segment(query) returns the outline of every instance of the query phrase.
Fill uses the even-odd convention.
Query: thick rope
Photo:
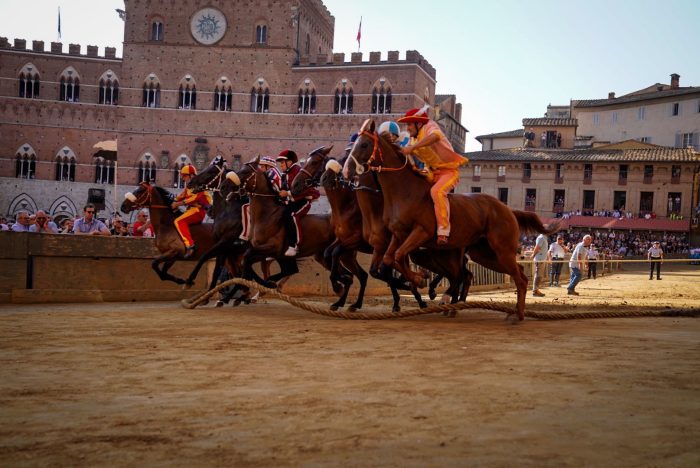
[[[478,309],[504,312],[510,316],[517,314],[515,309],[505,304],[493,301],[472,301],[453,304],[438,305],[421,309],[410,309],[397,312],[374,312],[370,313],[358,312],[334,311],[321,307],[315,306],[282,293],[275,289],[267,288],[255,282],[238,278],[234,278],[220,284],[212,290],[197,295],[191,299],[182,299],[181,304],[188,309],[193,309],[206,301],[212,296],[222,289],[236,284],[246,286],[274,296],[304,310],[320,315],[351,320],[378,320],[393,319],[437,313],[450,312],[467,309]],[[700,309],[668,309],[656,311],[642,310],[591,312],[564,312],[560,313],[538,312],[525,312],[525,317],[543,320],[557,320],[603,318],[686,316],[700,316]]]

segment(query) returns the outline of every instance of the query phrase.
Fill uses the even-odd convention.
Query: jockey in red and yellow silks
[[[432,181],[431,196],[433,200],[437,224],[437,244],[447,244],[450,231],[450,210],[448,198],[448,193],[456,187],[459,181],[459,167],[467,163],[468,159],[456,153],[437,123],[428,118],[428,105],[420,109],[410,109],[398,122],[407,124],[408,130],[412,138],[411,143],[400,150],[407,156],[413,154],[419,158],[432,173]]]
[[[187,186],[193,175],[196,175],[196,170],[194,166],[190,165],[186,165],[181,170],[181,176],[186,185],[184,190],[177,196],[172,204],[172,208],[174,209],[180,206],[187,206],[187,211],[175,219],[174,224],[184,243],[186,248],[184,258],[190,258],[194,253],[196,246],[193,240],[190,232],[189,225],[202,223],[206,215],[208,209],[212,203],[211,196],[206,190],[198,193],[192,193]]]

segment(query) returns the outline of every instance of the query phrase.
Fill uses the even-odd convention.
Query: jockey
[[[276,168],[276,163],[274,159],[267,156],[260,157],[259,164],[260,168],[266,171],[266,175],[271,181],[274,188],[279,191],[279,187],[281,184],[281,176]],[[241,208],[242,212],[242,232],[239,238],[245,241],[249,241],[250,231],[250,202],[244,203]]]
[[[468,159],[456,153],[437,123],[428,117],[429,105],[419,109],[415,108],[406,112],[405,116],[399,119],[398,123],[405,123],[412,139],[408,146],[401,148],[402,153],[407,156],[413,154],[425,164],[427,169],[432,172],[432,187],[430,192],[433,200],[437,224],[437,245],[447,245],[450,232],[450,213],[448,197],[448,193],[456,187],[459,181],[459,167],[467,163]]]
[[[402,148],[406,146],[410,143],[410,135],[408,131],[400,131],[399,125],[393,121],[388,121],[382,123],[379,127],[377,133],[386,138],[393,143]],[[421,171],[425,166],[416,156],[412,155],[409,160],[415,170]]]
[[[302,217],[306,215],[310,209],[312,201],[320,198],[320,192],[314,187],[306,187],[301,193],[296,196],[292,195],[290,189],[297,174],[301,171],[301,167],[298,163],[298,158],[295,152],[288,149],[281,151],[276,159],[280,166],[280,171],[282,175],[282,179],[280,185],[279,195],[288,201],[284,213],[283,220],[288,238],[289,247],[285,253],[285,256],[296,256],[298,252],[298,245],[302,240],[301,221]]]
[[[183,167],[180,172],[182,180],[185,182],[185,188],[175,199],[171,206],[174,209],[180,206],[187,206],[186,212],[175,219],[174,224],[184,243],[186,248],[183,258],[188,259],[194,254],[196,247],[190,232],[189,225],[202,223],[206,215],[207,209],[211,206],[212,202],[211,196],[206,190],[195,194],[191,192],[187,186],[193,175],[196,175],[196,168],[192,165],[188,164]]]

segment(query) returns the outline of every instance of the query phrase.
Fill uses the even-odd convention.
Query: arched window
[[[196,83],[191,75],[187,74],[180,82],[178,94],[178,109],[196,109]]]
[[[98,101],[99,104],[116,105],[118,104],[119,88],[118,80],[112,71],[109,70],[104,73],[100,79]]]
[[[143,88],[143,95],[142,106],[147,107],[156,108],[160,106],[160,82],[155,74],[151,73],[147,78],[144,83]]]
[[[386,78],[380,78],[373,88],[371,112],[376,114],[391,113],[391,108],[392,94],[390,86],[386,82]]]
[[[267,44],[267,26],[263,24],[261,24],[256,26],[256,33],[255,42],[258,44]]]
[[[308,78],[304,80],[304,86],[299,89],[298,96],[298,107],[297,112],[301,114],[311,114],[316,113],[316,95],[315,88]]]
[[[101,157],[97,157],[99,158],[95,158],[95,183],[100,184],[114,184],[114,170],[115,172],[114,162],[105,159]]]
[[[181,177],[180,171],[185,165],[192,164],[190,158],[185,154],[181,154],[176,160],[174,165],[173,180],[173,187],[182,189],[185,185],[184,181]]]
[[[31,63],[24,66],[21,70],[18,78],[19,90],[19,97],[26,98],[39,98],[40,78],[35,66]]]
[[[16,178],[29,179],[35,179],[36,173],[36,155],[34,150],[30,145],[26,144],[16,150]]]
[[[155,159],[150,153],[145,153],[140,159],[138,165],[138,178],[137,183],[146,182],[155,182],[157,169]]]
[[[164,32],[162,20],[157,19],[153,21],[151,25],[151,34],[150,41],[163,41],[163,32]]]
[[[68,181],[75,182],[76,160],[75,155],[71,149],[67,147],[63,147],[57,154],[55,159],[56,165],[55,181]]]
[[[76,71],[71,66],[62,72],[60,79],[59,100],[67,102],[79,102],[80,86],[80,78]]]
[[[269,90],[263,78],[258,78],[258,87],[253,87],[251,91],[251,112],[267,113],[269,110]]]
[[[336,89],[335,95],[334,110],[335,114],[353,114],[353,93],[352,89],[349,85],[347,79],[343,79]]]
[[[227,77],[222,77],[216,82],[213,98],[213,109],[219,111],[232,111],[232,90],[231,85]]]

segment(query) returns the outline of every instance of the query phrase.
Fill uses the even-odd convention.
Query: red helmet
[[[181,176],[182,175],[190,175],[192,176],[197,174],[196,168],[193,165],[189,164],[184,166],[183,166],[180,171]]]
[[[295,152],[289,149],[286,149],[281,151],[276,159],[277,161],[284,160],[288,160],[294,163],[298,162],[298,158]]]

